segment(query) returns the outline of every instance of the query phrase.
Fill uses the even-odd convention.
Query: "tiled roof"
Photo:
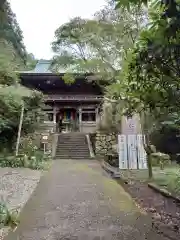
[[[41,59],[43,60],[39,60],[34,69],[29,71],[23,71],[23,73],[53,73],[50,71],[51,61],[52,60],[45,60]]]
[[[50,60],[44,60],[42,59],[38,61],[34,69],[29,71],[22,71],[19,73],[28,73],[37,74],[35,73],[40,74],[53,73],[50,69],[52,61]],[[60,71],[60,73],[65,73],[66,71],[66,70],[62,68]]]
[[[35,73],[53,73],[50,71],[51,61],[49,60],[39,60],[37,64],[36,65],[35,69],[32,71]]]

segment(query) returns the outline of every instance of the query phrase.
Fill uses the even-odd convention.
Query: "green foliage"
[[[45,153],[41,150],[37,144],[39,141],[36,134],[32,134],[27,136],[22,137],[20,143],[20,147],[18,156],[15,156],[11,154],[13,153],[9,153],[8,149],[3,152],[0,156],[0,167],[4,167],[21,168],[21,167],[33,169],[46,169],[51,160],[51,152]]]
[[[148,4],[148,0],[114,0],[114,1],[116,4],[116,9],[123,7],[124,8],[128,8],[126,9],[130,10],[132,6],[139,6],[139,8],[142,4],[146,5]]]
[[[46,167],[46,163],[50,161],[50,157],[52,156],[46,154],[46,155],[41,151],[37,150],[37,147],[33,154],[31,150],[30,155],[23,154],[19,154],[19,155],[15,157],[16,156],[6,155],[0,157],[0,167],[4,167],[19,168],[28,168],[38,170],[45,169]]]
[[[152,163],[154,166],[158,166],[162,169],[164,169],[164,166],[168,165],[170,162],[170,156],[167,154],[165,154],[160,152],[156,152],[151,154],[152,159]]]
[[[40,114],[40,109],[42,101],[42,95],[34,91],[31,91],[23,87],[18,84],[19,80],[18,71],[25,68],[26,56],[26,51],[23,42],[23,38],[22,33],[16,20],[16,16],[12,11],[9,3],[6,0],[0,3],[0,103],[1,107],[0,114],[0,145],[1,149],[5,147],[12,149],[17,134],[22,104],[26,105],[25,106],[25,111],[23,125],[23,134],[33,131],[38,126],[37,119],[41,113]]]
[[[116,84],[119,85],[117,89],[113,88],[112,90],[117,99],[122,99],[124,102],[124,107],[127,113],[131,113],[138,112],[141,116],[143,132],[146,134],[147,144],[145,147],[148,154],[148,164],[150,164],[150,157],[151,151],[149,151],[150,138],[149,137],[151,130],[162,121],[162,116],[167,117],[172,113],[176,113],[179,112],[179,105],[180,95],[179,93],[180,83],[179,79],[180,75],[179,65],[180,61],[179,51],[180,41],[179,35],[180,31],[180,2],[175,0],[169,1],[164,1],[156,0],[152,1],[136,0],[124,1],[126,0],[116,0],[117,4],[116,8],[126,8],[130,13],[134,6],[139,7],[146,3],[149,17],[149,23],[147,28],[142,30],[139,38],[132,49],[129,50],[127,56],[124,60],[120,76],[121,82],[120,81]],[[147,120],[150,115],[151,117],[151,121]]]
[[[106,80],[108,83],[116,81],[116,75],[118,77],[121,66],[123,55],[132,45],[139,34],[139,30],[143,25],[145,15],[141,8],[138,12],[135,8],[133,13],[131,14],[126,10],[123,11],[119,10],[115,11],[112,6],[108,6],[101,11],[97,12],[92,20],[77,18],[71,20],[58,28],[55,33],[55,40],[52,45],[55,55],[52,67],[55,72],[60,72],[64,67],[68,72],[83,73],[93,73],[97,74],[100,80]]]
[[[174,189],[175,193],[179,195],[180,193],[180,170],[179,168],[175,179],[173,179],[170,183],[170,188],[173,189]]]
[[[30,54],[27,54],[26,66],[26,70],[33,70],[35,67],[38,61],[34,56],[35,55],[28,53]]]
[[[119,133],[121,129],[121,125],[122,109],[121,104],[115,103],[117,102],[110,101],[106,99],[103,104],[103,108],[102,110],[101,117],[98,123],[98,130],[102,132],[114,132]]]
[[[3,39],[0,38],[0,85],[9,85],[14,84],[19,81],[18,80],[17,74],[14,72],[19,69],[18,68],[20,64],[21,60],[17,61],[18,58],[15,53],[14,55],[14,50],[12,44]]]
[[[67,85],[70,85],[74,83],[75,81],[75,80],[74,76],[70,73],[65,73],[67,74],[64,74],[63,78],[62,78]]]
[[[177,112],[177,109],[180,96],[178,90],[180,86],[179,78],[180,74],[179,67],[179,33],[180,27],[178,23],[180,18],[179,15],[178,10],[170,13],[173,7],[173,2],[178,8],[179,4],[172,0],[172,4],[161,4],[160,1],[156,1],[157,4],[153,4],[149,5],[149,20],[150,18],[149,28],[142,31],[139,40],[134,47],[129,53],[129,58],[125,60],[124,67],[122,73],[123,81],[121,89],[124,89],[124,96],[130,111],[142,111],[143,109],[147,109],[152,113],[158,115],[158,114],[166,111]]]
[[[4,226],[10,226],[11,228],[15,228],[19,223],[19,214],[17,210],[12,210],[10,211],[5,203],[1,202],[0,203],[0,223],[1,227]]]
[[[180,171],[179,166],[175,165],[176,166],[169,166],[165,168],[166,169],[160,171],[159,169],[155,169],[154,174],[154,182],[160,186],[166,189],[172,193],[178,196],[179,196],[180,192]]]
[[[25,47],[23,41],[23,37],[22,32],[17,22],[15,14],[12,11],[9,2],[6,0],[0,5],[0,20],[1,18],[0,25],[0,37],[6,40],[12,44],[15,51],[18,56],[25,62],[26,58],[26,52]]]
[[[12,150],[13,144],[16,140],[19,123],[22,104],[24,101],[25,110],[23,122],[22,135],[32,132],[39,127],[40,123],[41,122],[37,120],[42,116],[42,109],[41,111],[42,102],[42,98],[41,94],[35,91],[31,91],[23,87],[19,86],[14,87],[15,86],[5,87],[0,88],[0,101],[1,105],[0,118],[0,137],[1,147],[8,147]]]

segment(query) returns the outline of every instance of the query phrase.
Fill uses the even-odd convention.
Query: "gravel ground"
[[[147,184],[140,181],[132,181],[128,183],[130,184],[125,184],[123,185],[124,187],[136,201],[143,208],[149,213],[152,215],[153,222],[153,226],[157,231],[170,239],[177,240],[175,239],[180,240],[180,205],[176,203],[175,202],[175,201],[169,198],[165,197],[151,189],[147,186]]]
[[[23,207],[33,192],[36,187],[38,182],[39,182],[41,175],[41,171],[26,169],[28,168],[15,168],[17,169],[9,168],[0,168],[0,199],[1,203],[2,201],[6,203],[10,210],[11,209],[17,209],[20,211]],[[5,235],[7,234],[9,228],[2,228],[4,229],[0,229],[0,239]]]

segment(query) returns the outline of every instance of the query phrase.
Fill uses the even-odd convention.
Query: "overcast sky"
[[[66,22],[71,18],[77,16],[86,17],[90,17],[105,4],[105,0],[50,0],[9,0],[13,11],[17,15],[17,20],[23,32],[24,38],[24,42],[28,51],[29,52],[34,54],[38,58],[50,59],[52,56],[50,45],[54,37],[54,33],[57,28],[62,24]]]

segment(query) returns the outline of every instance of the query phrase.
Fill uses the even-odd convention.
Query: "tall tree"
[[[0,2],[0,103],[1,107],[0,114],[0,142],[1,147],[4,146],[3,143],[12,147],[13,141],[17,134],[17,132],[22,105],[24,105],[25,109],[23,129],[23,132],[26,133],[32,130],[33,122],[38,114],[41,101],[41,96],[38,92],[33,92],[23,87],[18,84],[19,80],[17,72],[19,70],[25,66],[26,56],[26,52],[25,47],[23,43],[23,38],[22,33],[16,19],[15,15],[12,11],[9,3],[5,0]]]
[[[53,49],[55,54],[53,67],[56,71],[60,71],[62,67],[66,69],[70,72],[85,72],[96,73],[101,78],[108,80],[109,83],[115,81],[116,77],[121,68],[122,59],[127,50],[131,47],[139,34],[139,29],[142,28],[145,15],[143,11],[135,11],[131,14],[126,10],[123,11],[119,10],[117,11],[112,8],[112,6],[108,6],[101,11],[97,12],[92,20],[86,19],[82,19],[78,17],[63,25],[58,28],[55,33],[55,40],[52,44]]]
[[[127,85],[127,89],[131,96],[136,95],[135,106],[136,109],[137,102],[153,111],[159,109],[162,111],[173,111],[177,111],[178,103],[180,99],[179,88],[180,90],[180,83],[179,79],[180,75],[180,57],[179,53],[180,49],[180,40],[179,36],[180,24],[180,12],[178,9],[179,3],[175,1],[167,1],[163,4],[160,0],[156,0],[156,5],[149,5],[149,10],[150,28],[146,29],[142,31],[139,40],[130,53],[130,57],[126,63],[124,79],[125,79],[124,84]],[[129,3],[138,3],[139,4],[145,1],[129,1]],[[131,104],[133,103],[133,99],[131,97]],[[123,1],[118,1],[122,4],[123,4]]]
[[[17,54],[17,55],[25,61],[26,57],[26,52],[25,47],[23,41],[23,37],[22,32],[16,19],[16,15],[12,12],[9,2],[7,0],[2,4],[1,4],[0,8],[1,20],[3,21],[0,21],[0,35],[1,39],[2,37],[6,39],[7,41],[12,43]]]
[[[180,31],[180,2],[175,0],[169,1],[154,0],[156,1],[136,0],[125,1],[123,0],[116,0],[117,4],[116,8],[126,8],[130,13],[134,6],[146,5],[149,13],[149,28],[142,31],[136,45],[132,48],[124,62],[124,65],[120,77],[122,82],[118,84],[118,88],[114,87],[114,96],[118,97],[123,96],[124,101],[126,104],[126,110],[131,113],[136,112],[140,113],[144,128],[147,137],[146,148],[148,155],[148,162],[151,166],[150,157],[151,149],[149,139],[149,133],[153,125],[157,125],[163,119],[168,117],[170,113],[175,113],[179,111],[180,90],[180,83],[179,79],[180,75],[180,70],[179,66],[180,60],[179,54],[180,46],[179,29]],[[150,115],[152,117],[152,121],[148,122]],[[150,167],[150,176],[152,176],[152,170]]]
[[[38,61],[32,53],[28,53],[27,55],[26,68],[26,69],[31,70],[33,70],[35,67]]]

